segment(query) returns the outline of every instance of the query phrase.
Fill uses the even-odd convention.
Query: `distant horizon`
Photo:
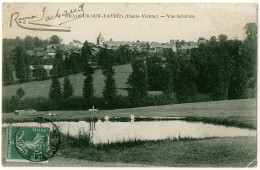
[[[131,43],[139,41],[142,42],[148,42],[153,43],[151,42],[164,43],[170,43],[170,40],[174,40],[174,41],[178,40],[180,41],[184,40],[186,42],[193,42],[198,43],[199,38],[204,38],[209,41],[212,36],[208,39],[204,37],[200,36],[197,40],[193,41],[193,40],[175,39],[169,39],[168,41],[164,42],[160,42],[155,40],[149,41],[143,40],[145,41],[137,39],[136,41],[122,40],[116,40],[112,38],[109,39],[107,40],[104,38],[104,42],[106,42],[110,41],[110,39],[112,39],[112,41],[125,42],[129,42]],[[58,37],[62,39],[61,44],[65,44],[69,44],[69,43],[74,41],[74,40],[78,41],[83,44],[84,44],[85,41],[88,41],[86,42],[97,44],[97,38],[94,42],[92,41],[86,40],[82,41],[81,41],[77,39],[72,39],[69,41],[68,41],[65,43],[64,42],[61,36]],[[36,36],[26,35],[23,37],[17,36],[17,37],[11,38],[2,38],[3,40],[6,39],[15,39],[18,37],[21,38],[21,39],[25,39],[25,37],[30,36],[34,38],[34,37],[38,37]],[[232,40],[236,39],[242,41],[245,39],[239,39],[238,37],[234,37],[232,38],[228,37],[228,40]],[[42,40],[49,40],[50,38],[52,36],[57,34],[54,34],[49,37],[49,38],[45,38],[43,39],[39,37],[38,38]],[[218,36],[214,36],[217,38],[218,38]],[[98,35],[97,36],[98,38]]]
[[[132,4],[120,3],[116,4],[102,3],[63,3],[3,3],[3,25],[2,29],[3,31],[2,38],[14,38],[18,36],[23,39],[28,35],[34,37],[38,37],[42,39],[47,39],[54,35],[59,36],[63,41],[62,43],[67,44],[74,40],[93,42],[96,43],[97,36],[101,32],[105,40],[108,41],[112,38],[115,41],[127,41],[132,42],[141,41],[158,42],[163,43],[168,42],[172,39],[179,40],[192,41],[196,42],[201,37],[208,39],[213,36],[217,37],[221,34],[227,35],[229,39],[234,39],[243,40],[245,36],[244,26],[248,23],[257,23],[257,4],[248,3],[246,4],[177,4]],[[46,21],[44,20],[39,24],[49,24],[57,26],[60,28],[70,28],[69,32],[37,31],[25,29],[17,25],[13,19],[11,24],[11,16],[16,13],[21,19],[34,16],[38,19],[42,17],[44,10],[46,15],[53,16],[57,15],[57,10],[62,11],[78,9],[80,5],[84,5],[84,15],[92,15],[94,16],[103,15],[107,16],[102,18],[79,18],[68,21],[68,18],[55,19]],[[127,18],[130,14],[134,16],[138,16],[147,15],[156,16],[159,18],[148,18],[144,17],[136,18]],[[194,16],[190,18],[177,17],[186,15]],[[34,27],[34,25],[27,24],[22,26]],[[62,24],[61,27],[58,23]],[[120,18],[114,18],[118,16]]]

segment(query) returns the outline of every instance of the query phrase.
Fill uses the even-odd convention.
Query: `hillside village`
[[[178,51],[184,52],[189,49],[196,48],[198,48],[198,44],[205,43],[206,40],[203,38],[199,38],[198,42],[195,42],[191,41],[187,42],[183,41],[178,43],[178,41],[173,40],[169,40],[171,41],[165,43],[142,41],[133,42],[125,41],[115,41],[111,39],[108,41],[106,41],[102,34],[103,33],[99,33],[96,43],[94,43],[88,42],[89,45],[91,49],[91,51],[94,57],[98,54],[101,48],[106,48],[110,50],[114,51],[118,50],[120,46],[124,46],[126,47],[131,51],[137,52],[148,51],[152,53],[160,52],[165,49],[174,51],[172,52],[176,52],[178,47]],[[48,75],[50,75],[50,72],[53,68],[53,59],[58,50],[62,50],[63,60],[65,60],[66,56],[70,55],[72,52],[79,53],[80,53],[81,49],[83,45],[80,41],[74,40],[67,45],[63,44],[52,44],[48,45],[45,47],[38,47],[32,50],[30,50],[26,51],[26,54],[32,57],[32,56],[36,56],[41,58],[44,62],[43,63],[43,67],[47,72]],[[33,70],[35,66],[31,65],[30,64],[30,69]]]
[[[46,105],[55,109],[89,109],[93,101],[98,108],[110,109],[154,105],[218,100],[252,98],[256,96],[257,54],[257,27],[255,23],[248,23],[245,27],[246,37],[243,41],[236,39],[228,39],[227,35],[221,34],[217,37],[213,36],[208,40],[201,38],[196,42],[189,42],[173,40],[164,43],[135,41],[137,42],[106,40],[101,33],[97,37],[97,41],[93,43],[86,41],[82,43],[76,40],[67,45],[61,44],[62,40],[56,34],[46,41],[35,37],[28,36],[23,39],[4,39],[3,62],[3,82],[12,98],[6,98],[6,104],[15,103],[6,109],[10,111],[16,109],[17,96],[13,96],[15,92],[24,91],[20,96],[25,93],[29,98],[23,101],[30,100],[27,104],[20,109],[31,107],[41,109],[41,102],[32,105],[33,97],[40,96],[38,91],[42,91]],[[59,80],[63,81],[62,88]],[[63,100],[68,103],[64,105]]]

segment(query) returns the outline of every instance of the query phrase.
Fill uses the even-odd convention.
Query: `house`
[[[188,44],[190,46],[194,46],[198,47],[198,44],[193,41],[189,41]]]
[[[144,42],[136,41],[138,42],[134,42],[130,44],[134,47],[137,47],[142,50],[146,50],[148,46],[149,49],[150,47],[150,42],[142,41]]]
[[[46,49],[45,54],[46,54],[50,57],[54,57],[56,53],[56,51],[53,47],[53,46],[50,45],[46,47]]]
[[[163,44],[158,42],[151,42],[150,47],[151,52],[157,52],[163,50]]]
[[[163,44],[162,48],[163,46],[163,49],[170,49],[174,52],[178,51],[177,50],[176,45],[175,43],[165,43],[167,44]]]
[[[113,49],[111,48],[113,47],[118,47],[124,45],[131,45],[130,42],[122,41],[115,41],[109,40],[111,41],[104,41],[104,44],[103,45],[108,47],[109,48]]]
[[[45,70],[47,71],[47,75],[49,76],[50,75],[50,71],[53,69],[53,65],[42,65]],[[33,65],[30,65],[29,67],[31,71],[35,69]]]
[[[188,50],[190,50],[194,48],[198,48],[198,45],[192,45],[186,44],[182,46],[181,46],[179,50],[181,52],[187,53],[185,52]]]
[[[83,46],[83,45],[80,41],[76,40],[74,40],[68,44],[71,46],[73,46],[78,48],[82,48]]]

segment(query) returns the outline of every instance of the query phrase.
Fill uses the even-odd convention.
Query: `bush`
[[[39,97],[26,97],[25,99],[21,100],[20,100],[18,109],[23,109],[32,108],[39,111],[46,111],[51,110],[51,102],[49,98],[44,98],[46,97],[37,96]]]
[[[24,96],[25,96],[26,93],[24,91],[21,87],[17,89],[16,94],[20,99]]]
[[[79,96],[74,96],[70,97],[68,99],[64,100],[63,107],[64,110],[82,110],[86,108],[86,105],[84,108],[84,98]]]
[[[146,106],[150,106],[163,105],[176,103],[177,100],[176,99],[175,95],[168,95],[163,94],[159,95],[149,95],[146,99],[145,107]]]
[[[13,112],[20,109],[20,110],[30,108],[32,108],[39,111],[46,111],[51,109],[50,106],[50,101],[48,98],[37,96],[39,97],[27,97],[21,100],[20,101],[18,96],[13,96],[10,98],[3,98],[2,103],[2,108],[3,112]]]
[[[13,103],[16,103],[10,98],[3,98],[2,101],[2,111],[5,112],[11,112],[15,111],[15,108]]]
[[[203,94],[197,94],[195,98],[195,102],[203,102],[212,101],[212,99],[209,95]]]
[[[117,95],[114,99],[110,104],[106,103],[103,97],[92,97],[94,98],[90,102],[86,102],[82,96],[73,96],[63,101],[63,103],[60,109],[58,110],[86,110],[92,108],[94,104],[94,107],[100,109],[119,109],[135,107],[137,105],[133,105],[130,101],[130,99],[126,96]],[[2,102],[3,108],[3,112],[12,112],[18,109],[23,109],[32,108],[38,111],[45,111],[52,110],[51,100],[48,98],[37,96],[39,97],[27,97],[23,99],[19,99],[19,97],[17,96],[12,96],[12,98],[3,98]],[[144,102],[139,104],[140,107],[145,106],[163,105],[176,103],[176,100],[175,95],[169,95],[161,94],[159,95],[151,95],[147,96],[144,100]]]

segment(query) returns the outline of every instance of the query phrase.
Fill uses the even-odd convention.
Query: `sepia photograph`
[[[107,3],[73,2],[42,2],[38,3],[28,2],[2,2],[2,92],[1,99],[2,119],[1,152],[2,167],[131,167],[212,168],[237,168],[257,167],[257,65],[258,31],[258,3],[141,3],[111,2]]]

